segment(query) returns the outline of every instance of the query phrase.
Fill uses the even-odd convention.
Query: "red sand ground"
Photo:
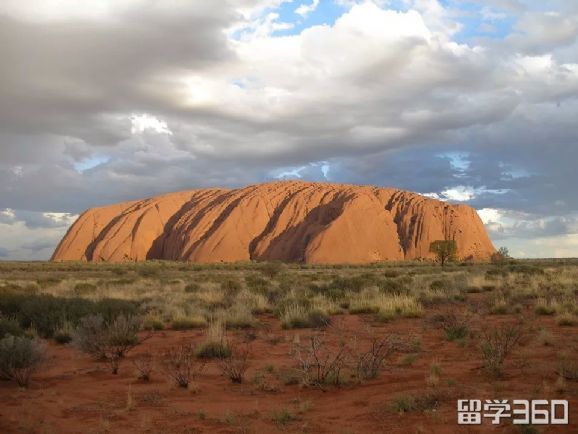
[[[149,384],[139,381],[129,360],[139,353],[147,351],[159,354],[170,345],[203,340],[203,331],[159,331],[132,351],[122,365],[118,375],[111,374],[107,367],[68,347],[50,343],[48,368],[35,376],[30,389],[20,389],[12,383],[0,382],[0,433],[198,433],[265,433],[288,432],[321,433],[500,433],[519,432],[506,422],[494,428],[487,422],[481,427],[457,426],[456,397],[471,399],[569,399],[571,426],[544,428],[543,433],[578,433],[578,384],[568,381],[568,391],[561,394],[554,390],[557,352],[578,345],[578,327],[558,327],[552,318],[539,318],[534,325],[547,326],[554,338],[554,346],[541,346],[532,334],[507,362],[505,379],[495,382],[480,369],[480,358],[475,341],[464,348],[445,340],[442,331],[426,325],[428,318],[397,320],[387,324],[375,323],[370,316],[333,316],[336,325],[327,332],[338,338],[343,337],[343,330],[361,330],[369,323],[374,332],[412,334],[421,337],[422,349],[413,366],[400,367],[399,360],[403,355],[396,355],[377,379],[358,385],[353,383],[340,387],[327,387],[325,391],[296,385],[284,385],[271,374],[265,373],[265,387],[251,382],[257,370],[273,365],[277,369],[294,365],[289,349],[296,333],[302,340],[311,330],[281,330],[277,320],[269,316],[261,318],[266,327],[257,331],[252,346],[251,366],[244,384],[233,384],[221,375],[215,362],[208,363],[195,391],[180,389],[170,383],[158,367]],[[436,411],[397,414],[387,407],[394,397],[406,393],[424,393],[428,388],[426,380],[432,360],[438,360],[442,369],[440,386],[451,395]],[[299,417],[283,426],[272,421],[272,413],[285,408]],[[230,339],[243,340],[245,331],[229,332]],[[512,318],[491,317],[493,322]],[[456,380],[454,386],[447,386],[448,379]],[[133,404],[128,404],[130,394]]]

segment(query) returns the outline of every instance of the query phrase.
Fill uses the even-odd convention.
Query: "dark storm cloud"
[[[97,18],[84,14],[45,19],[31,13],[43,3],[27,6],[11,0],[0,7],[0,210],[15,210],[0,214],[0,223],[16,225],[34,233],[40,241],[26,244],[39,249],[59,237],[67,221],[44,216],[45,211],[76,214],[87,208],[182,189],[213,186],[233,187],[266,180],[297,170],[302,179],[323,180],[322,166],[326,164],[330,181],[393,186],[425,193],[439,193],[462,185],[476,192],[468,203],[478,208],[510,210],[521,223],[491,229],[496,237],[561,235],[575,230],[570,216],[578,213],[577,170],[578,60],[575,55],[578,8],[566,2],[547,2],[552,14],[530,9],[525,1],[492,0],[492,6],[517,15],[516,33],[501,40],[480,40],[478,46],[453,43],[451,32],[432,31],[446,20],[417,7],[422,13],[398,14],[385,12],[368,3],[355,7],[333,26],[313,28],[291,38],[275,38],[261,22],[241,13],[280,3],[274,0],[186,1],[142,3],[111,2],[113,13]],[[148,114],[160,124],[135,131],[134,115]],[[449,154],[467,153],[468,169],[457,167]],[[231,27],[241,23],[255,32],[231,38]],[[52,230],[49,239],[36,232]]]

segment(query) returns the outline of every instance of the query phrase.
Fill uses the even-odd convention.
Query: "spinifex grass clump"
[[[219,359],[229,357],[231,354],[231,350],[226,338],[226,326],[220,319],[210,321],[206,331],[205,339],[196,350],[197,357],[209,359]]]
[[[386,296],[384,295],[378,299],[379,310],[377,315],[380,320],[387,321],[397,317],[412,318],[422,317],[423,313],[423,306],[417,301],[415,297],[404,295],[396,295]]]
[[[202,316],[196,315],[198,316],[179,316],[173,319],[170,325],[171,329],[176,330],[185,330],[197,328],[201,328],[207,324],[206,319]]]
[[[290,302],[283,306],[280,313],[281,325],[282,327],[287,329],[298,328],[318,328],[327,326],[330,322],[330,317],[323,311],[314,307],[309,303]]]

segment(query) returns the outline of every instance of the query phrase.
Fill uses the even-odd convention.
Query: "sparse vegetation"
[[[219,361],[219,366],[223,375],[230,379],[234,383],[242,383],[246,372],[249,366],[249,360],[250,350],[248,345],[241,347],[238,346],[230,348],[230,356],[221,358]]]
[[[505,361],[519,342],[522,336],[521,329],[517,326],[506,325],[488,329],[482,333],[480,348],[482,355],[484,367],[488,373],[495,377],[501,377],[503,373],[503,365]]]
[[[400,348],[400,337],[390,335],[379,338],[372,335],[370,340],[369,349],[359,351],[354,354],[355,362],[355,368],[356,378],[360,381],[369,380],[377,377],[379,372],[386,360]]]
[[[148,353],[142,353],[136,356],[132,361],[133,364],[136,369],[137,373],[137,377],[139,380],[147,382],[150,381],[151,376],[154,366],[154,360],[152,354],[147,352]]]
[[[225,324],[219,320],[214,320],[210,322],[206,332],[205,340],[200,344],[196,351],[197,357],[208,359],[222,359],[231,356],[231,349],[226,337],[226,331]]]
[[[196,380],[204,368],[205,363],[196,359],[195,354],[195,349],[193,345],[188,344],[169,348],[163,356],[162,362],[165,372],[171,380],[175,382],[180,388],[188,388],[191,383]]]
[[[529,386],[520,387],[520,379],[538,369],[543,379],[533,392],[571,400],[578,381],[576,307],[577,261],[514,261],[509,259],[491,264],[446,263],[443,269],[431,262],[322,266],[303,264],[281,264],[279,273],[260,270],[269,265],[256,262],[205,265],[156,261],[144,264],[78,264],[74,263],[0,264],[0,339],[13,336],[41,344],[45,337],[64,344],[72,337],[73,346],[48,343],[48,370],[40,363],[32,373],[32,392],[20,392],[34,405],[44,398],[52,402],[77,399],[89,383],[102,380],[103,395],[89,409],[102,415],[101,431],[120,429],[114,414],[121,412],[128,422],[146,413],[146,406],[163,406],[162,414],[202,425],[203,429],[251,432],[254,418],[269,429],[315,431],[320,405],[311,406],[311,399],[331,399],[338,385],[371,426],[371,412],[428,412],[434,432],[444,422],[446,407],[462,394],[470,396],[470,391],[495,389],[495,396],[502,397],[505,383],[493,380],[507,375],[507,393],[527,393]],[[113,358],[114,346],[100,352],[99,340],[87,336],[106,336],[107,326],[122,316],[143,324],[127,333],[126,327],[118,327],[117,340],[127,348]],[[84,328],[88,353],[120,371],[116,382],[86,357],[70,354],[78,346],[78,331]],[[175,403],[198,399],[218,402],[221,398],[232,410],[224,414],[224,407],[196,407],[190,412]],[[409,431],[423,432],[416,423],[422,416],[398,418]],[[384,405],[378,408],[367,398],[379,383]],[[66,413],[71,420],[88,413],[89,406],[82,404]],[[164,378],[179,386],[159,393],[155,388]],[[155,430],[145,415],[138,429]],[[302,385],[322,389],[324,393],[302,391]],[[58,428],[55,414],[46,418]],[[66,378],[67,389],[60,388],[60,378]],[[493,377],[478,374],[477,368]],[[563,351],[555,360],[558,347]],[[13,402],[24,402],[20,395]]]
[[[342,379],[341,375],[348,362],[348,348],[344,342],[339,342],[336,348],[333,348],[327,343],[326,334],[318,332],[309,336],[304,343],[295,345],[294,351],[294,355],[298,363],[302,376],[302,380],[303,384],[313,386],[322,386],[330,384],[337,385],[341,383]]]
[[[104,320],[101,315],[91,315],[82,319],[80,324],[73,334],[72,341],[74,346],[81,351],[86,353],[92,356],[96,359],[105,361],[109,363],[113,374],[117,374],[122,359],[125,354],[141,342],[137,334],[141,326],[141,320],[137,317],[121,315],[108,322]]]
[[[45,345],[36,339],[32,339],[16,336],[8,335],[0,340],[0,379],[12,380],[22,387],[27,387],[33,374],[40,368],[45,359]]]

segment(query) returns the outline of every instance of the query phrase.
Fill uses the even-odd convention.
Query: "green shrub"
[[[197,328],[200,328],[206,325],[206,320],[202,317],[179,317],[181,318],[176,318],[171,321],[171,329],[176,330],[185,330]]]
[[[41,342],[35,339],[29,339],[24,337],[6,336],[0,340],[0,378],[2,378],[15,381],[19,386],[24,387],[28,386],[31,377],[39,368],[45,359],[45,347]]]
[[[230,357],[231,353],[230,347],[226,343],[220,342],[205,342],[198,346],[195,353],[197,357],[207,359],[220,359]]]
[[[400,280],[394,279],[387,279],[379,283],[379,288],[382,293],[387,294],[400,294],[407,293],[407,290],[404,284]]]
[[[502,376],[503,370],[503,365],[506,359],[517,345],[521,338],[521,331],[519,327],[509,325],[505,325],[500,327],[487,330],[482,334],[482,338],[480,348],[482,355],[484,367],[488,373],[498,378]]]
[[[94,309],[94,313],[102,315],[105,321],[110,321],[120,316],[134,316],[137,312],[137,306],[133,301],[111,298],[104,298],[95,303]]]
[[[49,277],[45,278],[39,279],[37,281],[38,285],[42,288],[45,288],[57,285],[63,281],[63,279],[58,277]]]
[[[78,327],[73,333],[73,344],[77,349],[94,357],[95,359],[107,361],[110,365],[113,374],[117,374],[120,362],[127,352],[140,343],[140,341],[137,334],[141,326],[141,319],[136,317],[121,315],[109,321],[105,321],[102,315],[91,315],[82,319]]]
[[[437,392],[427,392],[422,395],[415,395],[407,394],[401,395],[394,399],[391,404],[391,409],[397,413],[405,413],[415,411],[421,411],[434,410],[439,407],[442,396]]]
[[[89,283],[79,283],[74,286],[73,292],[75,295],[82,296],[93,294],[97,289],[96,285]]]
[[[575,315],[565,312],[567,313],[562,313],[558,315],[557,314],[556,320],[557,324],[561,326],[575,326],[578,322],[578,321]]]
[[[242,285],[240,281],[235,279],[227,279],[222,282],[221,283],[221,289],[228,295],[234,295],[239,292],[242,288]]]
[[[302,304],[294,301],[294,303],[283,306],[283,310],[280,314],[281,322],[281,326],[286,329],[301,328],[309,328],[311,327],[316,328],[328,326],[331,320],[329,316],[319,310],[311,308],[310,303]]]
[[[549,301],[544,298],[539,298],[536,303],[535,308],[535,313],[539,315],[553,315],[556,313],[557,309],[557,303],[555,302]]]
[[[56,342],[60,344],[66,344],[72,341],[73,327],[69,322],[65,321],[54,333],[53,337]]]
[[[195,293],[199,291],[200,289],[200,285],[197,283],[190,283],[185,286],[184,291],[187,293]]]
[[[280,426],[284,426],[288,424],[290,422],[294,420],[296,420],[296,416],[295,416],[287,409],[285,408],[272,412],[272,421],[276,424]]]
[[[165,327],[164,323],[160,317],[152,314],[149,314],[144,318],[143,323],[143,329],[149,331],[159,331],[164,329]]]
[[[204,363],[197,362],[194,356],[195,352],[194,347],[189,344],[171,348],[163,355],[162,364],[166,374],[180,387],[187,388],[191,382],[195,380],[200,374],[204,368]]]
[[[250,274],[245,277],[245,281],[248,289],[261,294],[266,295],[270,286],[271,286],[270,282],[261,276],[257,274]]]
[[[545,274],[544,270],[538,266],[526,264],[517,264],[509,266],[509,271],[513,273],[519,273],[530,276],[543,275]]]
[[[258,267],[259,271],[270,278],[274,278],[283,272],[286,268],[285,264],[279,261],[269,262],[263,263]]]
[[[15,336],[21,336],[24,334],[24,330],[20,326],[17,320],[13,318],[7,318],[0,316],[0,339],[8,335]]]
[[[55,297],[51,295],[20,294],[10,292],[0,294],[0,312],[17,320],[22,329],[35,328],[41,337],[52,337],[57,328],[61,326],[64,319],[74,325],[78,324],[81,318],[91,314],[101,314],[107,321],[121,314],[134,314],[137,308],[136,304],[130,301],[115,299],[103,299],[97,302],[75,297],[71,298]]]

